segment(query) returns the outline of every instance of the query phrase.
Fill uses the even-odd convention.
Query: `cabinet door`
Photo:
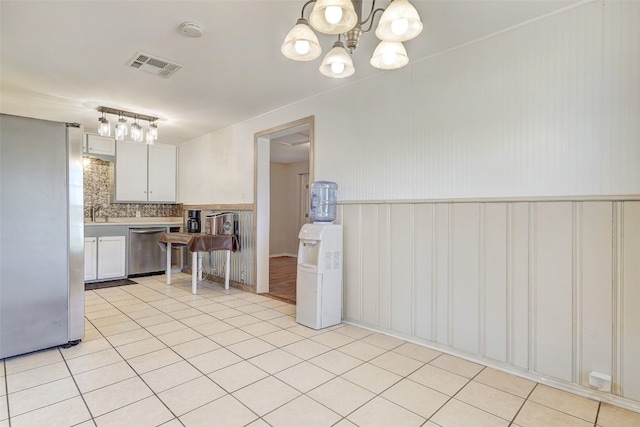
[[[84,281],[95,280],[97,277],[97,237],[88,237],[84,239]]]
[[[116,163],[115,200],[119,202],[127,201],[140,202],[145,202],[148,200],[147,195],[147,145],[144,143],[140,143],[128,141],[117,141]]]
[[[171,145],[161,144],[149,145],[148,182],[148,201],[159,202],[176,202],[176,147]]]
[[[126,242],[125,236],[112,236],[108,237],[98,237],[98,256],[97,279],[120,278],[125,276]]]
[[[103,137],[103,136],[87,134],[87,153],[90,154],[102,155],[115,156],[116,154],[115,139],[110,137]]]

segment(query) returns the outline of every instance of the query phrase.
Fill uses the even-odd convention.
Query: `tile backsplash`
[[[138,210],[140,213],[141,217],[183,217],[183,208],[182,204],[161,204],[139,203],[114,203],[114,163],[87,156],[84,156],[83,160],[84,198],[84,217],[87,218],[91,217],[91,211],[92,207],[101,207],[96,216],[100,218],[108,217],[112,218],[117,217],[135,217]]]

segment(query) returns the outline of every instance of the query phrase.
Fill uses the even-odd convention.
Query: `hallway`
[[[295,304],[296,300],[296,280],[297,258],[293,257],[281,256],[283,257],[274,257],[270,258],[269,267],[269,295]]]

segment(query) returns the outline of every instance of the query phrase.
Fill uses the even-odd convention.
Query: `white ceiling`
[[[286,59],[279,51],[282,41],[299,16],[305,0],[161,1],[101,1],[97,0],[49,1],[0,0],[0,109],[2,113],[83,124],[87,132],[96,132],[98,115],[94,107],[101,105],[167,118],[159,123],[159,142],[177,144],[248,119],[293,102],[381,72],[367,64],[376,43],[374,32],[365,34],[353,57],[356,70],[355,76],[344,80],[328,79],[318,72],[319,60],[301,63]],[[414,61],[518,24],[576,2],[576,0],[448,0],[440,1],[412,0],[424,23],[424,31],[419,37],[405,44],[410,58]],[[184,67],[167,80],[126,67],[126,62],[138,51],[179,63]],[[201,25],[205,34],[200,38],[189,38],[179,32],[180,23],[190,20]],[[329,50],[336,37],[319,35],[324,53]],[[364,0],[364,8],[367,12],[372,2]],[[377,6],[386,6],[388,1],[377,1]]]

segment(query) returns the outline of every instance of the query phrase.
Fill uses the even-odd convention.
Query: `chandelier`
[[[406,65],[409,61],[403,42],[414,38],[422,32],[423,25],[415,8],[406,0],[392,0],[386,8],[376,8],[373,0],[370,11],[366,19],[362,19],[362,0],[311,0],[306,2],[302,8],[301,17],[287,35],[281,48],[282,52],[287,58],[298,61],[309,61],[318,58],[322,51],[316,35],[310,27],[321,33],[338,36],[331,49],[323,59],[319,69],[323,75],[334,78],[346,78],[356,73],[351,56],[358,46],[361,35],[372,30],[375,15],[382,12],[375,33],[380,41],[370,60],[370,64],[376,68],[386,70],[397,69]],[[304,18],[305,8],[311,3],[315,3],[308,20]]]
[[[106,118],[106,114],[118,115],[118,120],[114,126],[115,138],[119,141],[123,140],[129,134],[132,139],[137,142],[141,142],[145,140],[147,144],[153,144],[158,138],[158,128],[155,122],[159,119],[156,117],[102,106],[96,108],[102,115],[98,120],[99,124],[98,131],[99,135],[104,136],[111,136],[111,128],[109,120]],[[140,120],[146,121],[149,123],[146,130],[137,122]],[[134,119],[134,122],[128,127],[127,119],[125,117]]]

